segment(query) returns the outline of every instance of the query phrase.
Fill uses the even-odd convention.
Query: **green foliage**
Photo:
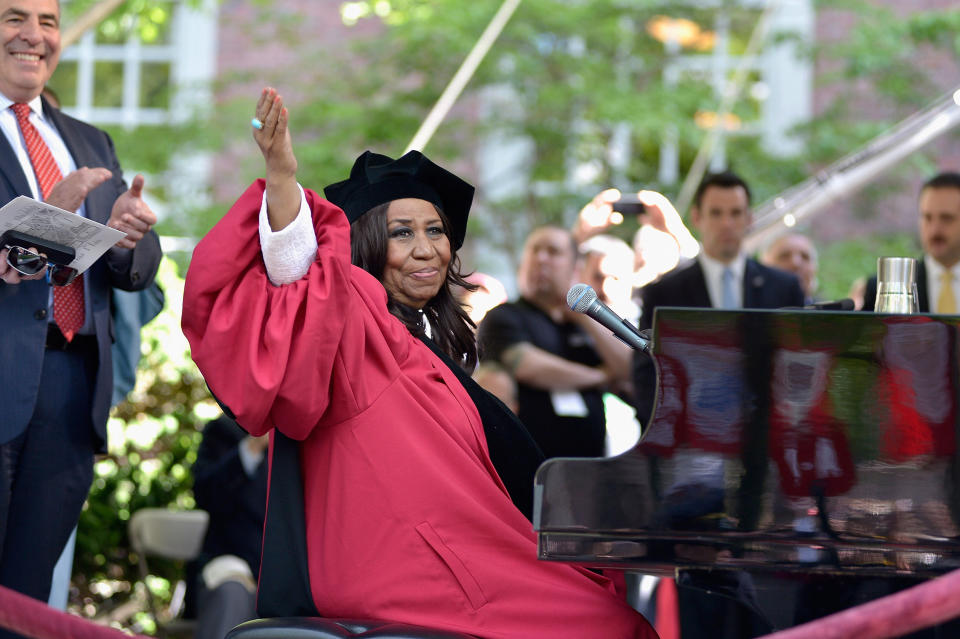
[[[170,32],[174,2],[170,0],[127,0],[98,24],[96,41],[107,44],[123,44],[134,31],[144,43],[157,44],[166,42]],[[62,2],[62,23],[69,25],[96,4],[98,0],[72,0],[68,2]],[[197,4],[200,0],[188,0],[192,4]]]
[[[132,551],[127,533],[127,524],[131,514],[143,507],[166,507],[185,510],[194,507],[190,469],[195,459],[203,423],[220,413],[189,355],[189,348],[179,328],[179,313],[183,284],[172,262],[164,259],[158,279],[168,302],[160,315],[142,330],[142,358],[136,387],[124,402],[114,408],[108,425],[109,453],[96,462],[94,481],[78,526],[71,605],[89,615],[112,619],[116,623],[127,624],[131,622],[130,614],[143,608],[123,606],[137,593],[131,586],[137,579],[136,554]],[[183,565],[151,558],[151,589],[160,601],[169,601],[171,583],[183,577]],[[110,612],[119,610],[119,619]]]
[[[710,30],[717,10],[676,2],[613,3],[603,0],[558,3],[553,0],[525,0],[467,86],[466,92],[430,143],[426,152],[448,166],[472,160],[479,140],[493,131],[506,140],[524,139],[530,143],[527,191],[499,203],[478,195],[477,215],[488,217],[477,229],[509,228],[514,235],[524,235],[533,225],[549,221],[570,222],[582,203],[601,187],[651,188],[671,193],[677,186],[657,183],[659,143],[667,126],[677,131],[682,172],[689,167],[706,133],[693,123],[697,111],[716,109],[718,102],[707,75],[691,71],[666,84],[663,72],[667,59],[663,44],[646,31],[649,21],[658,15],[683,16]],[[347,25],[377,22],[381,26],[344,49],[321,48],[323,64],[315,64],[318,43],[289,20],[271,30],[258,24],[255,35],[265,37],[280,29],[305,64],[277,70],[273,84],[290,93],[291,123],[304,184],[319,187],[345,175],[353,158],[366,147],[397,155],[405,146],[501,3],[497,0],[464,3],[457,0],[373,0],[342,3],[341,15]],[[797,158],[772,157],[752,134],[732,135],[725,144],[734,169],[748,177],[760,203],[882,132],[903,115],[929,102],[936,93],[932,80],[913,64],[919,51],[934,47],[955,51],[959,10],[916,13],[904,17],[863,0],[846,0],[829,6],[858,16],[847,40],[811,50],[820,67],[836,69],[829,77],[844,83],[834,104],[801,131],[809,150]],[[891,105],[890,119],[866,121],[858,116],[852,95],[867,82]],[[731,24],[732,52],[744,49],[760,15],[756,10],[726,6]],[[625,173],[620,174],[608,163],[607,152],[615,131],[625,123],[630,129],[632,155]],[[216,114],[210,128],[228,135],[250,110],[251,99],[243,99]],[[594,186],[571,185],[568,178],[572,163],[589,161],[597,168]],[[476,117],[477,96],[492,91],[508,96],[489,113]],[[748,122],[757,115],[757,103],[744,96],[734,110]],[[496,248],[510,250],[513,242],[492,230],[488,238]],[[259,157],[249,157],[249,175],[261,172]],[[709,55],[690,46],[684,55]],[[243,79],[224,77],[224,85]]]
[[[808,143],[808,156],[815,165],[836,160],[887,129],[898,120],[931,103],[942,92],[933,74],[934,68],[916,64],[919,55],[939,52],[955,60],[960,54],[960,37],[956,36],[960,18],[960,8],[915,12],[905,15],[865,0],[818,2],[821,9],[828,11],[842,11],[856,17],[856,23],[845,40],[835,43],[822,44],[814,47],[813,53],[821,68],[828,69],[818,75],[820,85],[829,85],[836,95],[826,111],[803,127]],[[889,108],[889,118],[863,118],[863,87],[870,87],[872,114],[881,106]]]
[[[688,18],[706,30],[713,28],[716,9],[683,2],[637,2],[524,0],[430,144],[427,152],[449,166],[472,161],[478,141],[493,130],[504,138],[530,141],[528,190],[505,202],[492,202],[479,192],[477,214],[492,218],[481,228],[509,227],[521,236],[537,222],[570,220],[585,199],[604,186],[653,188],[674,196],[677,186],[657,183],[659,143],[667,126],[678,132],[681,173],[689,167],[706,133],[693,123],[696,112],[718,107],[708,74],[687,72],[669,84],[662,77],[667,60],[664,45],[647,32],[648,21],[659,15]],[[497,0],[360,0],[341,3],[342,20],[370,34],[338,48],[319,44],[294,5],[262,0],[250,0],[263,16],[251,23],[251,42],[286,42],[300,63],[275,69],[270,80],[288,96],[302,183],[318,188],[345,175],[354,157],[367,147],[395,155],[403,149],[501,3]],[[960,9],[899,14],[866,0],[819,2],[821,11],[843,11],[856,18],[848,38],[838,43],[811,47],[820,80],[835,84],[837,98],[813,121],[799,129],[808,147],[799,158],[772,158],[753,135],[734,135],[726,140],[727,156],[736,170],[749,177],[759,203],[858,147],[937,94],[934,79],[914,62],[919,51],[936,50],[960,54]],[[246,144],[237,170],[246,180],[262,173],[262,165],[245,129],[253,96],[220,103],[213,113],[185,127],[142,127],[133,133],[111,128],[126,164],[160,175],[183,146],[223,151],[243,140]],[[148,42],[161,41],[171,13],[167,0],[129,0],[100,26],[100,37],[124,37],[137,27]],[[200,236],[210,228],[229,202],[180,215],[162,231]],[[727,5],[733,54],[741,52],[757,22],[759,11]],[[625,172],[618,173],[608,163],[606,152],[616,129],[625,124],[630,127],[631,160]],[[864,119],[857,110],[856,92],[867,84],[890,109],[889,119]],[[597,168],[594,185],[570,185],[568,180],[571,163],[588,161]],[[476,118],[477,97],[488,91],[507,91],[508,103]],[[747,121],[756,116],[757,103],[743,96],[734,110]],[[65,21],[90,7],[94,0],[74,0],[64,5]],[[219,77],[222,89],[248,81],[248,71]],[[709,49],[690,45],[683,55],[709,55]],[[508,243],[494,242],[494,247],[509,249]]]
[[[819,257],[820,265],[819,274],[820,288],[818,294],[822,299],[833,300],[850,296],[851,288],[857,280],[863,280],[872,275],[876,275],[878,257],[887,256],[916,257],[921,253],[916,236],[896,233],[896,235],[873,235],[855,239],[835,242],[822,248]]]
[[[613,133],[624,122],[631,126],[635,155],[619,187],[656,186],[657,144],[667,124],[677,128],[684,162],[691,162],[704,133],[693,124],[693,114],[712,100],[712,90],[698,77],[685,77],[669,88],[662,83],[663,45],[645,31],[646,20],[669,11],[673,4],[630,3],[626,6],[598,0],[558,4],[551,0],[529,0],[523,3],[471,81],[459,109],[450,114],[429,145],[428,153],[448,166],[472,159],[477,142],[492,129],[507,139],[530,140],[529,187],[516,201],[496,202],[481,199],[477,213],[490,218],[488,228],[507,228],[520,237],[535,225],[549,220],[568,223],[595,187],[572,186],[567,179],[572,161],[598,161],[597,187],[609,185],[616,177],[604,158]],[[501,3],[496,0],[468,3],[453,0],[346,2],[341,13],[355,21],[380,21],[384,26],[368,38],[358,38],[350,49],[322,48],[322,64],[309,63],[318,56],[315,39],[284,22],[285,39],[305,63],[276,70],[272,83],[291,95],[291,127],[300,164],[300,181],[315,188],[345,176],[354,157],[366,147],[399,155]],[[208,128],[230,136],[237,132],[233,123],[246,121],[252,99],[245,98],[219,108]],[[479,93],[507,87],[507,102],[485,117],[462,117],[473,110]],[[734,37],[748,38],[757,12],[736,11]],[[243,171],[252,176],[263,170],[252,152]],[[253,38],[274,36],[279,28],[257,25]],[[226,87],[245,78],[241,75],[220,78]],[[698,19],[709,25],[710,11],[696,11]],[[198,233],[207,230],[213,220],[198,220]]]

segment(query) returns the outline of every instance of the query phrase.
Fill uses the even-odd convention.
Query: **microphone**
[[[818,302],[804,306],[803,308],[807,310],[819,310],[842,311],[852,311],[855,307],[854,301],[849,298],[844,298],[842,299],[822,302]]]
[[[570,288],[567,295],[568,306],[575,312],[584,313],[611,331],[614,335],[633,349],[649,353],[650,347],[650,339],[629,322],[616,314],[611,309],[598,299],[595,290],[587,284],[579,283]]]

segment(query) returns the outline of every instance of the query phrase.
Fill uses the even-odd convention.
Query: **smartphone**
[[[632,215],[641,215],[645,210],[644,204],[639,199],[636,195],[623,195],[620,199],[612,203],[613,210],[619,212],[625,216]]]
[[[60,265],[69,265],[75,258],[75,248],[11,229],[5,232],[0,237],[0,249],[9,246],[17,246],[27,249],[34,247],[42,254],[46,255],[48,262]]]

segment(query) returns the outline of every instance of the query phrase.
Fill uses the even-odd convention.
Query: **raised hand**
[[[133,180],[129,189],[116,200],[112,209],[110,218],[107,223],[108,226],[127,233],[126,237],[119,241],[115,246],[131,249],[137,244],[157,221],[156,215],[152,211],[142,197],[145,180],[139,173]]]
[[[644,205],[644,211],[641,215],[641,221],[664,233],[672,233],[678,223],[683,225],[679,215],[668,198],[660,193],[653,191],[640,191],[636,194]]]
[[[45,201],[50,204],[71,212],[76,212],[91,191],[109,179],[112,174],[109,169],[101,167],[80,167],[63,178],[55,185],[48,195]]]
[[[614,188],[609,188],[599,193],[587,204],[581,209],[573,230],[574,237],[578,244],[583,242],[593,236],[602,233],[612,225],[616,223],[612,203],[617,201],[621,196],[620,191]]]
[[[288,113],[282,98],[275,89],[268,87],[262,91],[256,106],[255,117],[261,127],[254,126],[253,136],[263,154],[266,166],[266,188],[267,210],[270,227],[275,231],[283,229],[295,219],[300,207],[300,194],[296,181],[297,161],[293,152],[291,139],[288,127]]]
[[[638,192],[637,196],[646,208],[640,217],[641,222],[670,235],[675,239],[680,249],[681,255],[689,258],[698,252],[698,245],[677,211],[668,198],[659,192],[644,190]]]
[[[295,176],[297,169],[297,161],[294,155],[288,125],[288,112],[283,103],[283,99],[273,87],[267,87],[262,91],[256,106],[255,117],[263,124],[260,129],[253,128],[253,135],[265,159],[268,181],[273,173],[277,177]]]

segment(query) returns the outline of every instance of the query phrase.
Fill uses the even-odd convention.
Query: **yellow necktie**
[[[956,303],[953,289],[952,274],[950,270],[944,270],[941,277],[941,286],[936,308],[936,312],[940,314],[956,314]]]

